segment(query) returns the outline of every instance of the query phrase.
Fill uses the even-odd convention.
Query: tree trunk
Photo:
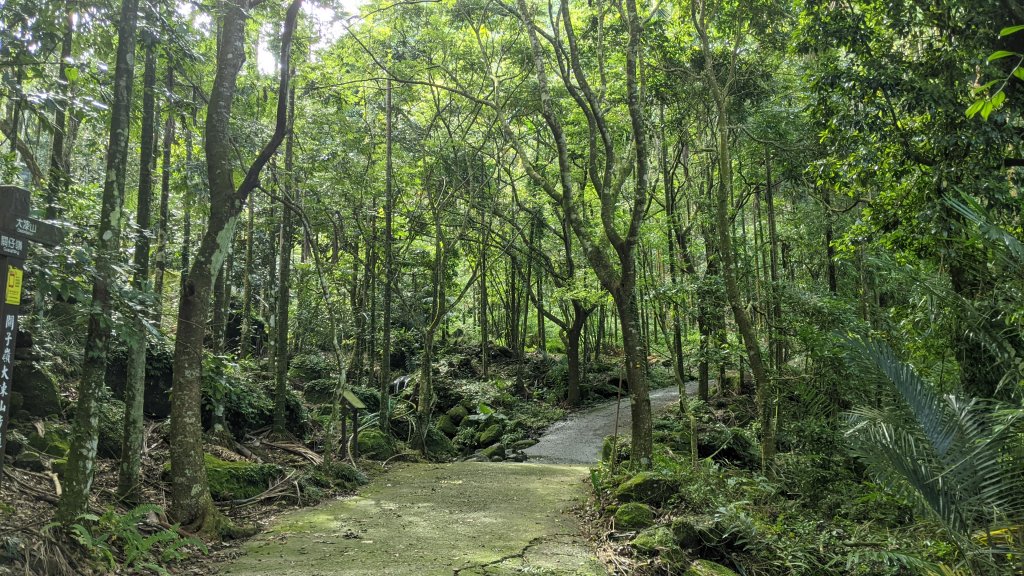
[[[715,220],[718,230],[719,250],[728,301],[745,347],[748,361],[754,377],[757,394],[756,402],[761,428],[761,462],[763,471],[767,471],[774,457],[775,447],[773,416],[773,392],[762,358],[760,345],[740,293],[728,215],[729,196],[732,186],[732,162],[728,138],[728,96],[722,95],[717,98],[718,124],[718,142],[719,184],[717,188]]]
[[[147,338],[141,310],[148,308],[140,302],[140,310],[136,312],[132,330],[126,333],[128,365],[124,399],[126,408],[124,417],[118,485],[118,495],[129,503],[139,503],[141,498],[140,471],[144,429],[143,415]],[[135,241],[133,286],[142,299],[146,298],[148,287],[151,216],[152,212],[153,176],[155,169],[156,115],[155,96],[157,59],[155,47],[155,39],[147,30],[143,35],[145,46],[145,55],[139,177],[136,223],[139,230]]]
[[[161,181],[161,191],[159,207],[159,218],[157,236],[156,263],[156,270],[154,282],[154,295],[156,300],[154,310],[154,321],[159,328],[162,320],[163,304],[164,278],[167,270],[170,215],[169,201],[170,197],[171,153],[175,138],[175,126],[174,111],[170,99],[166,102],[167,110],[167,116],[164,130]],[[168,95],[173,94],[174,86],[174,66],[169,62],[167,68],[166,86]]]
[[[566,350],[568,369],[567,380],[567,399],[570,406],[579,406],[581,399],[581,367],[580,342],[587,319],[594,308],[587,309],[579,300],[572,300],[573,314],[573,319],[566,333],[567,343]]]
[[[294,159],[293,155],[294,133],[289,130],[285,143],[285,188],[281,191],[286,200],[282,205],[282,219],[279,240],[279,285],[277,306],[276,339],[275,350],[276,354],[275,387],[273,421],[273,431],[277,434],[284,434],[286,430],[286,411],[288,387],[288,343],[291,267],[294,232],[292,211],[286,204],[294,199]],[[294,119],[295,91],[293,87],[289,92],[288,117],[288,126],[293,125]]]
[[[60,86],[60,94],[65,101],[57,104],[55,113],[47,188],[45,217],[52,220],[60,215],[59,205],[67,194],[70,182],[70,168],[66,151],[66,137],[69,124],[67,120],[67,112],[71,107],[71,89],[65,74],[72,56],[74,27],[74,13],[69,10],[66,16],[64,33],[62,37],[60,61],[58,69],[58,82]]]
[[[381,369],[379,386],[380,406],[379,424],[383,431],[390,432],[390,399],[389,395],[391,360],[391,336],[393,288],[395,280],[393,218],[395,206],[393,179],[392,151],[393,141],[392,81],[389,76],[386,85],[386,99],[385,104],[386,124],[385,193],[385,205],[384,214],[385,220],[384,243],[384,283],[382,319],[382,340]]]
[[[95,268],[87,337],[69,453],[64,482],[64,492],[58,511],[58,519],[68,525],[86,511],[93,478],[98,436],[98,400],[105,386],[104,380],[109,339],[111,334],[112,307],[110,285],[117,280],[118,252],[120,245],[122,211],[132,102],[132,87],[134,76],[135,36],[139,0],[123,0],[119,24],[113,99],[100,220],[98,228]]]
[[[203,338],[213,282],[229,250],[232,234],[244,204],[252,190],[257,186],[260,172],[283,140],[286,130],[290,72],[289,63],[291,40],[301,0],[293,0],[288,9],[281,40],[281,72],[274,134],[249,168],[242,183],[236,188],[232,176],[235,160],[230,131],[231,111],[238,74],[245,59],[244,43],[248,4],[224,1],[218,46],[216,73],[209,99],[206,124],[206,156],[211,202],[208,224],[183,288],[178,314],[178,332],[175,344],[173,371],[173,397],[170,429],[172,490],[171,514],[177,522],[209,531],[220,529],[219,514],[213,506],[205,472],[201,425],[201,393]]]
[[[243,278],[243,284],[240,337],[239,344],[239,353],[242,358],[250,358],[254,352],[252,343],[253,335],[252,316],[253,312],[252,303],[253,245],[255,199],[247,203],[247,214]]]

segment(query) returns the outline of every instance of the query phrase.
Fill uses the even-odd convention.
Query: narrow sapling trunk
[[[275,349],[277,359],[275,367],[275,386],[273,424],[273,431],[282,436],[286,430],[286,411],[288,387],[288,344],[291,266],[294,232],[292,209],[283,203],[278,253],[279,261],[279,284],[277,308],[277,327]],[[285,145],[285,187],[283,193],[286,203],[294,199],[294,178],[293,151],[294,133],[289,131]],[[289,94],[289,126],[294,124],[294,103],[295,93],[293,87]]]
[[[155,165],[156,117],[155,95],[157,58],[155,49],[156,39],[148,30],[143,33],[145,48],[145,60],[143,82],[143,101],[139,179],[136,221],[138,233],[135,241],[133,287],[140,300],[139,309],[135,311],[132,330],[126,332],[128,364],[124,398],[125,406],[118,484],[118,494],[128,502],[137,503],[141,499],[140,474],[144,427],[143,416],[147,338],[143,310],[153,309],[144,303],[148,290],[151,213]]]
[[[161,180],[161,190],[159,206],[159,220],[157,228],[157,241],[154,284],[154,295],[156,300],[154,310],[154,322],[158,327],[162,323],[164,280],[168,264],[168,250],[170,215],[170,184],[172,149],[175,138],[175,123],[174,112],[169,97],[166,103],[167,111],[163,137],[163,150]],[[173,94],[174,86],[174,66],[168,61],[166,85],[168,95]]]

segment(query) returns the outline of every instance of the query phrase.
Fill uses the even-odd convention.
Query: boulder
[[[143,411],[149,417],[160,419],[170,417],[170,393],[173,375],[173,351],[169,345],[161,343],[147,342]],[[110,351],[107,362],[105,380],[116,399],[123,401],[127,377],[127,349],[121,346]]]
[[[27,444],[36,451],[57,458],[62,458],[66,456],[70,448],[69,439],[60,431],[52,428],[48,428],[41,435],[36,428],[31,431],[27,439]]]
[[[496,458],[504,460],[505,454],[505,449],[503,445],[499,443],[496,443],[486,448],[481,451],[481,455],[482,455],[490,460],[494,460]]]
[[[358,439],[358,452],[361,457],[373,460],[386,460],[397,454],[397,447],[394,439],[375,428],[371,428],[360,433]]]
[[[633,539],[631,543],[635,549],[646,554],[654,554],[661,550],[666,550],[674,548],[678,548],[674,540],[672,531],[667,526],[655,526],[643,530]]]
[[[718,563],[701,559],[693,562],[688,570],[682,576],[738,576],[736,572]]]
[[[446,414],[438,418],[437,427],[439,430],[449,437],[455,436],[458,432],[458,426],[451,417]]]
[[[8,455],[15,457],[22,453],[28,444],[27,438],[22,434],[16,430],[9,429],[5,441],[4,452]]]
[[[469,411],[462,405],[457,405],[448,410],[446,414],[456,426],[461,425],[464,419],[469,415]]]
[[[63,477],[66,471],[67,463],[67,458],[62,458],[51,461],[50,465],[51,467],[51,471],[55,473],[63,479]]]
[[[62,410],[60,393],[56,380],[31,361],[15,361],[11,383],[11,392],[21,394],[21,407],[33,416],[42,418],[61,414]]]
[[[46,468],[41,456],[35,452],[26,451],[18,455],[15,459],[13,465],[17,468],[37,472],[43,472]]]
[[[714,523],[712,519],[708,517],[703,517],[683,516],[672,521],[671,528],[675,541],[684,548],[694,550],[701,548],[709,538],[713,540],[713,536],[711,532]]]
[[[453,455],[456,451],[450,439],[438,429],[429,429],[425,439],[427,452],[430,455],[436,457],[448,457]]]
[[[124,432],[124,426],[125,404],[119,400],[108,399],[99,401],[98,408],[99,415],[98,422],[99,431],[97,453],[100,457],[117,458],[121,457],[121,444]]]
[[[617,509],[614,515],[615,526],[617,530],[641,530],[653,525],[654,515],[652,508],[645,504],[637,502],[630,502],[624,504]]]
[[[515,450],[524,450],[537,444],[539,442],[535,439],[524,439],[515,442],[511,444],[510,449]]]
[[[613,446],[616,453],[616,462],[622,462],[628,460],[630,453],[630,442],[628,438],[609,436],[603,440],[601,455],[601,460],[605,462],[610,462],[613,454]]]
[[[499,423],[491,425],[483,430],[479,435],[478,440],[479,445],[489,446],[499,441],[503,433],[503,426]]]
[[[727,461],[735,465],[746,468],[756,468],[760,462],[759,449],[755,441],[751,439],[746,431],[740,428],[730,428],[716,424],[698,431],[698,453],[701,458],[713,457],[717,461]]]
[[[625,481],[617,488],[615,495],[618,500],[625,502],[642,502],[659,506],[681,490],[680,482],[676,478],[648,471],[640,473]]]
[[[689,558],[686,552],[675,543],[672,532],[667,526],[655,526],[641,531],[632,542],[634,549],[639,552],[646,555],[657,555],[662,566],[671,574],[679,574],[683,567],[689,565]]]
[[[274,480],[282,475],[282,467],[272,464],[259,464],[246,461],[232,462],[221,460],[209,454],[204,454],[205,466],[211,494],[214,500],[221,501],[251,498],[265,492]]]

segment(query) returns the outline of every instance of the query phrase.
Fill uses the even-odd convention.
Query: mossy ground
[[[604,575],[605,571],[586,542],[579,535],[576,519],[565,511],[584,493],[585,468],[568,466],[460,462],[448,464],[407,464],[375,479],[357,497],[326,503],[313,509],[295,511],[282,516],[268,532],[244,544],[246,554],[221,566],[221,573],[237,576],[272,574],[276,576],[467,575],[528,573],[554,575]]]

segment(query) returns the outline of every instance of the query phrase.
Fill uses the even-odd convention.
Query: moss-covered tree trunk
[[[91,305],[88,324],[88,332],[64,485],[64,491],[58,511],[58,520],[69,524],[87,510],[93,477],[98,440],[98,402],[105,386],[104,380],[109,339],[111,334],[112,301],[111,284],[117,281],[116,271],[122,224],[122,211],[132,103],[138,0],[123,0],[118,28],[118,39],[109,140],[106,156],[106,168],[97,240]]]

